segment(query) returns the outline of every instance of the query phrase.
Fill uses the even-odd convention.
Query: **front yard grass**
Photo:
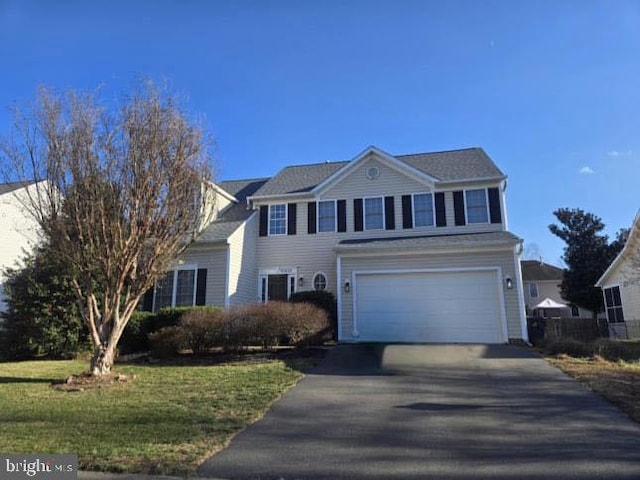
[[[0,453],[78,453],[81,470],[178,475],[194,474],[198,465],[209,456],[224,447],[235,434],[262,416],[269,406],[302,377],[302,373],[287,366],[282,360],[264,360],[214,365],[117,365],[116,372],[136,376],[137,380],[108,387],[71,392],[62,391],[51,388],[51,382],[87,370],[87,363],[82,361],[47,361],[0,363]]]
[[[590,389],[600,394],[609,401],[617,406],[640,424],[640,363],[636,362],[615,361],[607,360],[597,356],[589,358],[577,358],[566,355],[559,355],[554,357],[547,357],[548,361],[572,377],[588,385]]]

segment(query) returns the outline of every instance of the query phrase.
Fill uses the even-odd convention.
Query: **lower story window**
[[[324,273],[318,273],[314,276],[313,283],[314,290],[318,291],[322,291],[326,289],[327,285],[327,281],[326,277]]]
[[[154,304],[153,311],[156,312],[165,307],[186,306],[191,306],[195,305],[196,295],[196,269],[181,268],[181,269],[168,272],[160,279],[156,282]]]
[[[607,318],[610,323],[615,323],[624,322],[624,318],[619,285],[613,287],[604,289],[605,303],[607,315]]]

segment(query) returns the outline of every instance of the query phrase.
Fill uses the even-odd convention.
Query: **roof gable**
[[[622,250],[616,257],[611,264],[595,284],[596,287],[603,287],[618,267],[624,265],[626,260],[632,257],[636,259],[640,262],[640,209],[637,213],[632,225],[630,234]]]
[[[564,269],[536,260],[521,260],[522,277],[523,281],[562,281],[564,273]]]
[[[394,169],[428,186],[432,186],[436,183],[488,180],[504,180],[505,176],[482,149],[477,147],[457,150],[394,156],[383,151],[374,146],[369,146],[350,161],[330,162],[315,164],[289,166],[284,168],[273,177],[261,188],[249,197],[256,199],[279,196],[304,195],[308,196],[320,194],[347,176],[361,164],[373,157]]]
[[[337,171],[331,176],[327,178],[313,190],[315,194],[320,194],[329,188],[334,186],[347,177],[353,172],[357,170],[360,165],[374,158],[387,166],[416,180],[430,187],[437,183],[438,179],[399,160],[374,146],[370,146],[353,159],[343,168]]]

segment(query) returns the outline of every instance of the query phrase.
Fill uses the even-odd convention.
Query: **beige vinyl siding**
[[[193,264],[199,269],[203,268],[207,269],[206,305],[225,306],[226,292],[226,283],[227,255],[228,247],[226,244],[218,245],[198,245],[196,244],[188,249],[181,257],[180,263],[184,265]]]
[[[602,285],[602,290],[615,286],[619,286],[622,300],[623,313],[625,320],[640,320],[640,283],[633,280],[637,280],[638,272],[633,270],[623,259],[615,269],[608,276],[606,284]]]
[[[230,251],[229,274],[229,288],[228,293],[230,306],[249,303],[256,302],[258,298],[257,287],[258,277],[257,279],[256,254],[256,240],[258,236],[258,216],[255,212],[250,218],[229,237]]]
[[[417,181],[398,171],[375,159],[370,159],[364,162],[357,168],[341,179],[333,186],[328,189],[322,196],[327,199],[336,198],[358,198],[372,196],[387,196],[404,194],[414,192],[422,192],[429,188],[423,183]],[[373,180],[369,180],[366,176],[367,170],[374,167],[379,169],[379,176]]]
[[[366,270],[397,270],[444,269],[478,267],[499,267],[502,271],[502,283],[504,287],[504,278],[511,277],[514,281],[514,288],[510,290],[503,288],[508,335],[509,339],[522,339],[522,331],[517,288],[516,275],[513,250],[509,249],[503,251],[444,254],[436,252],[422,255],[392,255],[356,256],[342,256],[342,279],[352,281],[352,272]],[[353,320],[353,288],[350,293],[342,292],[341,326],[340,337],[341,341],[349,341],[354,340],[352,336]]]

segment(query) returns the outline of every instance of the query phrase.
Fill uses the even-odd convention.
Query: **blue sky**
[[[273,175],[285,165],[349,159],[371,144],[393,155],[482,146],[509,178],[507,194],[510,230],[525,239],[525,245],[552,263],[559,263],[564,244],[549,233],[547,226],[554,221],[553,209],[576,206],[601,216],[610,235],[630,224],[640,204],[640,2],[620,1],[411,1],[407,0],[367,1],[94,1],[0,0],[0,134],[6,134],[10,125],[9,105],[32,99],[39,83],[62,89],[93,89],[100,85],[106,95],[125,92],[140,75],[163,81],[185,97],[186,108],[203,119],[215,138],[218,176],[221,180]]]

